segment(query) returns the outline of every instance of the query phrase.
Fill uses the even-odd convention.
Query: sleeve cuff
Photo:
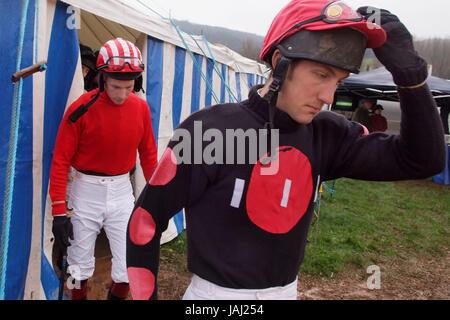
[[[392,68],[393,70],[391,71],[393,78],[394,82],[397,86],[406,87],[410,87],[415,86],[422,83],[427,80],[428,74],[428,70],[426,61],[422,60],[418,66],[413,68],[405,68],[401,69],[397,68]]]
[[[65,215],[66,213],[66,204],[64,203],[58,203],[56,204],[52,204],[52,215],[54,216],[61,215]]]

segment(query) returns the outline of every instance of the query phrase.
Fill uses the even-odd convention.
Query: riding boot
[[[109,291],[108,290],[107,300],[124,300],[127,298],[129,290],[129,284],[127,283],[116,283],[112,281]]]
[[[71,300],[87,300],[87,294],[88,286],[87,284],[88,280],[84,280],[80,281],[80,284],[78,288],[77,287],[75,282],[76,280],[73,282],[74,287],[73,289],[69,289],[69,296]]]

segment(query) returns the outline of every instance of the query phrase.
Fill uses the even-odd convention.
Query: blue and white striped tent
[[[79,42],[97,50],[107,40],[120,36],[137,44],[145,57],[146,71],[144,78],[145,98],[150,105],[153,129],[158,143],[158,153],[160,157],[172,133],[174,127],[191,113],[213,104],[246,99],[250,85],[264,83],[264,67],[256,62],[243,57],[225,47],[209,44],[201,37],[188,35],[180,31],[170,20],[159,17],[141,0],[98,0],[94,1],[72,0],[0,0],[1,47],[1,67],[0,86],[3,92],[0,104],[0,193],[3,204],[0,214],[1,227],[0,268],[1,278],[0,299],[56,299],[58,289],[58,280],[52,266],[51,250],[52,244],[50,202],[48,194],[49,174],[54,144],[58,128],[66,107],[72,103],[83,91],[79,46]],[[43,60],[47,61],[46,69],[13,84],[11,80],[11,74]],[[183,213],[173,219],[163,238],[163,242],[171,240],[184,229]],[[137,195],[145,184],[139,165],[135,184]]]

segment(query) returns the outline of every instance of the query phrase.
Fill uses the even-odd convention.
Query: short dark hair
[[[383,110],[384,110],[383,106],[379,104],[377,104],[377,105],[373,107],[373,109],[374,111],[378,109]]]

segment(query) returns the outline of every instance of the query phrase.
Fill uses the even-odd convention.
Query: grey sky
[[[273,18],[290,0],[228,0],[224,1],[208,0],[141,0],[153,9],[166,17],[170,15],[174,18],[202,24],[220,26],[232,29],[264,35],[268,29]],[[397,15],[414,36],[422,38],[435,37],[450,37],[450,1],[445,0],[346,0],[346,3],[356,8],[360,6],[367,5],[386,9]]]

